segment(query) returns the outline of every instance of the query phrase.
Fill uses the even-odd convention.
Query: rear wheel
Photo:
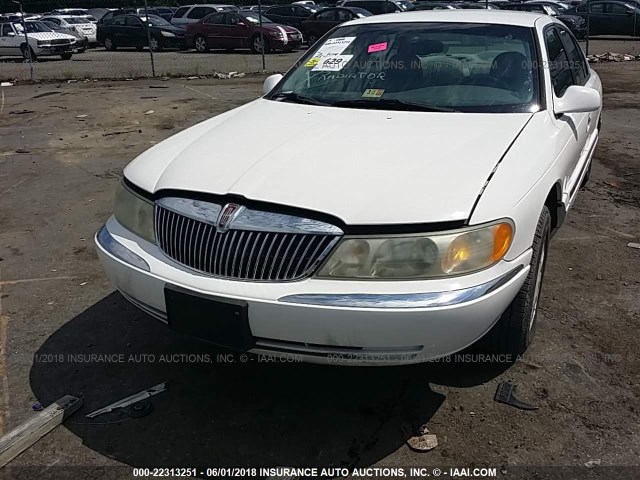
[[[197,52],[202,53],[209,51],[209,49],[206,38],[202,35],[197,35],[194,39],[194,45]]]
[[[118,48],[117,47],[114,40],[110,37],[105,37],[104,41],[104,45],[107,50],[114,51]]]
[[[516,360],[518,355],[524,353],[530,344],[535,334],[537,322],[538,307],[546,263],[551,226],[551,215],[548,207],[544,206],[538,222],[532,247],[533,252],[529,272],[522,287],[512,302],[491,330],[480,341],[478,345],[482,350],[488,350],[493,353],[510,355],[512,362]]]

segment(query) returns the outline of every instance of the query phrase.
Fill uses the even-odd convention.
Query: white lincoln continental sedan
[[[344,23],[319,40],[286,74],[266,78],[263,97],[189,128],[148,150],[126,167],[113,214],[96,236],[99,257],[110,279],[126,298],[176,331],[231,349],[271,355],[294,353],[307,361],[376,364],[421,362],[451,354],[478,342],[487,351],[515,356],[525,351],[533,337],[549,243],[588,177],[601,123],[602,85],[570,31],[551,16],[518,12],[451,10],[373,16]]]

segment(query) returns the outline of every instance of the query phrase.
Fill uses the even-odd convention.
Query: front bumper
[[[34,50],[36,55],[40,56],[59,55],[65,53],[72,53],[77,46],[77,42],[73,42],[75,43],[64,45],[41,46],[37,46]]]
[[[282,39],[275,39],[271,37],[268,37],[272,48],[277,49],[295,49],[299,48],[302,44],[302,38],[298,39],[300,40],[288,39],[286,42]]]
[[[302,360],[320,363],[396,364],[423,362],[457,352],[474,343],[490,329],[513,299],[521,287],[529,270],[530,250],[510,262],[503,261],[490,269],[463,277],[423,281],[397,282],[335,281],[310,278],[302,281],[285,283],[260,283],[219,279],[197,274],[173,262],[155,245],[145,241],[129,232],[112,217],[96,237],[98,255],[108,276],[117,289],[129,300],[158,319],[166,321],[165,284],[174,285],[202,294],[247,301],[250,330],[256,341],[250,352],[265,354],[297,354]]]

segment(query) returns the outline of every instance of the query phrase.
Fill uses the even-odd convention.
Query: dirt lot
[[[91,237],[110,214],[112,197],[124,166],[147,147],[194,123],[258,97],[261,77],[228,80],[100,82],[3,88],[0,121],[0,353],[1,401],[0,434],[32,416],[35,400],[47,405],[67,393],[84,397],[82,410],[11,463],[4,472],[19,478],[94,478],[127,476],[129,469],[82,470],[72,466],[155,465],[316,465],[325,466],[412,465],[495,466],[519,479],[528,476],[514,466],[581,466],[590,461],[597,467],[569,474],[568,478],[638,478],[640,470],[626,471],[629,477],[605,467],[638,465],[640,456],[640,337],[640,251],[626,245],[640,240],[640,63],[598,65],[606,89],[604,122],[590,184],[582,191],[561,232],[552,241],[543,294],[538,335],[527,355],[513,366],[488,366],[475,362],[388,368],[344,368],[250,362],[233,366],[217,363],[210,347],[170,335],[166,328],[127,303],[108,283],[97,260]],[[170,385],[167,392],[154,397],[155,410],[147,417],[132,420],[119,412],[88,420],[85,413],[164,381]],[[437,449],[427,454],[413,453],[406,445],[399,426],[404,422],[427,422],[440,441]],[[541,407],[535,411],[521,411],[492,401],[497,384],[505,379],[519,383],[519,396]],[[247,125],[246,138],[238,138],[239,149],[259,125]],[[28,477],[20,467],[36,467]]]

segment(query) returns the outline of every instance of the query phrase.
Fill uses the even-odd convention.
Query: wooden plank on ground
[[[66,418],[80,408],[82,404],[82,399],[72,396],[64,396],[34,416],[0,438],[0,469],[62,422]]]

